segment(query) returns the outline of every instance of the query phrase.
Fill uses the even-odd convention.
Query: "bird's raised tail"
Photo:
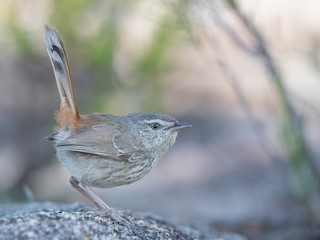
[[[73,82],[71,78],[70,73],[68,61],[66,53],[63,42],[58,33],[55,29],[49,26],[45,26],[45,38],[47,47],[47,51],[53,67],[55,77],[61,100],[60,112],[59,112],[57,120],[60,127],[67,127],[65,126],[75,127],[75,123],[80,119],[80,115],[78,109],[75,95],[74,90]]]

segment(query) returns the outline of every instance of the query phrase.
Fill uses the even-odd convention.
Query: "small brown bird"
[[[51,134],[48,139],[54,142],[58,159],[71,175],[70,182],[72,186],[95,204],[100,209],[115,220],[122,221],[123,219],[112,212],[105,202],[92,191],[91,187],[108,188],[133,183],[146,175],[164,153],[166,153],[176,140],[178,130],[192,126],[187,123],[178,122],[175,118],[163,113],[133,113],[126,116],[115,116],[107,114],[96,114],[80,115],[78,109],[72,80],[70,74],[68,62],[63,42],[54,28],[46,26],[45,37],[48,52],[53,68],[55,77],[61,100],[60,110],[57,114],[56,118],[58,126],[55,133]]]

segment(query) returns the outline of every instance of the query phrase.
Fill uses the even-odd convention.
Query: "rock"
[[[150,214],[140,214],[129,211],[118,211],[121,216],[131,223],[128,225],[122,225],[107,217],[101,216],[91,211],[83,210],[86,205],[76,204],[70,205],[66,204],[46,203],[30,203],[26,204],[10,204],[2,205],[0,209],[0,239],[96,239],[140,239],[144,240],[149,239],[170,239],[175,240],[192,239],[233,240],[246,240],[243,237],[235,234],[216,235],[212,233],[202,233],[194,227],[177,225],[168,222],[157,216]]]

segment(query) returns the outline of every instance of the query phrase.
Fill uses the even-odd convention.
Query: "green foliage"
[[[75,27],[79,27],[81,28],[79,20],[81,16],[88,8],[92,2],[88,0],[66,1],[62,0],[57,0],[52,3],[51,15],[49,18],[49,23],[54,25],[65,38],[69,38],[74,40],[76,38]]]
[[[7,25],[6,27],[9,31],[10,32],[15,43],[14,44],[18,49],[17,48],[18,53],[20,53],[22,57],[27,58],[31,58],[35,56],[36,54],[34,47],[31,40],[30,40],[28,34],[27,36],[27,31],[20,26],[18,20],[18,15],[17,11],[14,6],[15,5],[9,5],[8,8],[8,12],[6,16],[6,21]]]
[[[87,0],[69,1],[57,0],[51,2],[47,24],[54,26],[63,37],[72,67],[72,72],[76,72],[75,66],[81,64],[81,68],[86,71],[88,76],[92,76],[91,81],[96,81],[91,86],[95,86],[88,107],[92,107],[97,111],[109,111],[108,102],[120,91],[125,91],[131,96],[145,96],[134,101],[141,101],[141,110],[161,110],[160,100],[165,88],[161,80],[165,74],[169,72],[173,63],[170,57],[170,51],[177,42],[183,31],[191,36],[188,12],[189,1],[184,0],[172,1],[159,18],[153,20],[146,18],[146,21],[154,21],[154,34],[151,41],[135,59],[130,65],[132,72],[128,73],[131,77],[129,85],[123,81],[119,81],[118,76],[114,69],[114,60],[119,48],[120,38],[120,23],[135,11],[140,1],[91,1]],[[7,23],[19,52],[24,56],[29,57],[38,54],[40,50],[35,47],[26,31],[20,27],[17,21],[17,6],[11,3],[11,12],[8,16]]]
[[[176,5],[171,5],[172,9],[166,13],[160,20],[157,28],[153,37],[153,41],[149,48],[144,55],[137,64],[136,71],[145,74],[147,76],[161,73],[162,70],[167,68],[170,63],[168,57],[168,51],[175,43],[174,39],[177,39],[181,29],[188,32],[191,28],[189,24],[187,12],[188,2],[184,0],[180,0]]]
[[[145,90],[143,94],[153,96],[146,101],[145,100],[143,105],[145,110],[151,111],[155,108],[162,108],[158,101],[161,97],[164,87],[159,80],[163,74],[170,71],[173,64],[171,56],[172,52],[169,52],[178,44],[180,44],[179,39],[181,42],[181,36],[187,36],[191,40],[195,40],[191,30],[192,30],[188,14],[189,1],[185,0],[172,1],[174,2],[170,6],[170,10],[159,19],[153,38],[152,42],[141,57],[137,62],[134,72],[134,77],[141,88]]]
[[[90,60],[90,64],[94,70],[100,71],[104,71],[107,69],[112,72],[112,61],[114,57],[117,48],[118,38],[118,29],[114,24],[106,23],[100,30],[97,35],[93,36],[87,43],[89,47],[87,51]]]
[[[237,1],[233,0],[227,0],[228,5],[232,8],[234,9],[238,9],[238,5]]]
[[[108,109],[108,102],[112,102],[112,98],[117,95],[117,91],[127,92],[130,95],[144,96],[143,100],[139,100],[142,109],[152,111],[161,109],[160,99],[165,89],[161,81],[161,77],[167,72],[171,70],[170,51],[176,42],[175,40],[181,32],[180,30],[188,30],[186,10],[188,6],[188,2],[183,0],[167,9],[164,15],[158,19],[156,21],[152,42],[145,47],[140,57],[130,64],[132,68],[130,84],[126,85],[118,79],[118,76],[113,68],[114,60],[118,50],[120,37],[119,32],[120,22],[128,16],[128,12],[132,11],[140,1],[111,1],[107,3],[103,1],[88,1],[86,0],[66,2],[59,0],[53,3],[52,13],[50,19],[50,24],[54,25],[64,37],[70,57],[76,51],[78,59],[79,58],[93,77],[95,82],[94,84],[95,88],[88,106],[95,105],[93,108],[97,111],[112,111],[115,109]],[[90,21],[94,22],[94,31],[88,30],[89,34],[78,35],[86,31],[82,25],[90,26]],[[70,47],[70,42],[73,43]],[[85,21],[88,19],[89,23]]]
[[[156,31],[153,41],[149,48],[142,57],[137,64],[136,69],[137,73],[144,74],[147,76],[151,76],[154,74],[159,74],[164,67],[165,63],[166,51],[167,50],[171,40],[174,35],[174,28],[168,27],[168,23],[172,21],[169,16],[168,18],[164,19],[163,23],[161,23]]]

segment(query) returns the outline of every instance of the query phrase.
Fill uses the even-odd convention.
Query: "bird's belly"
[[[86,183],[91,186],[95,187],[104,188],[109,188],[117,186],[126,185],[134,182],[140,179],[146,175],[156,163],[158,159],[150,159],[142,160],[135,162],[124,161],[118,160],[112,160],[98,156],[94,155],[68,151],[57,151],[57,155],[64,168],[74,177],[78,180]]]
[[[116,164],[116,166],[113,166],[112,170],[104,168],[104,167],[101,168],[97,171],[101,171],[100,177],[95,180],[96,181],[91,182],[91,186],[99,187],[104,188],[108,188],[117,186],[126,185],[134,182],[140,179],[146,175],[151,169],[153,165],[152,165],[151,161],[147,160],[137,163],[133,163],[127,162],[124,164]]]

